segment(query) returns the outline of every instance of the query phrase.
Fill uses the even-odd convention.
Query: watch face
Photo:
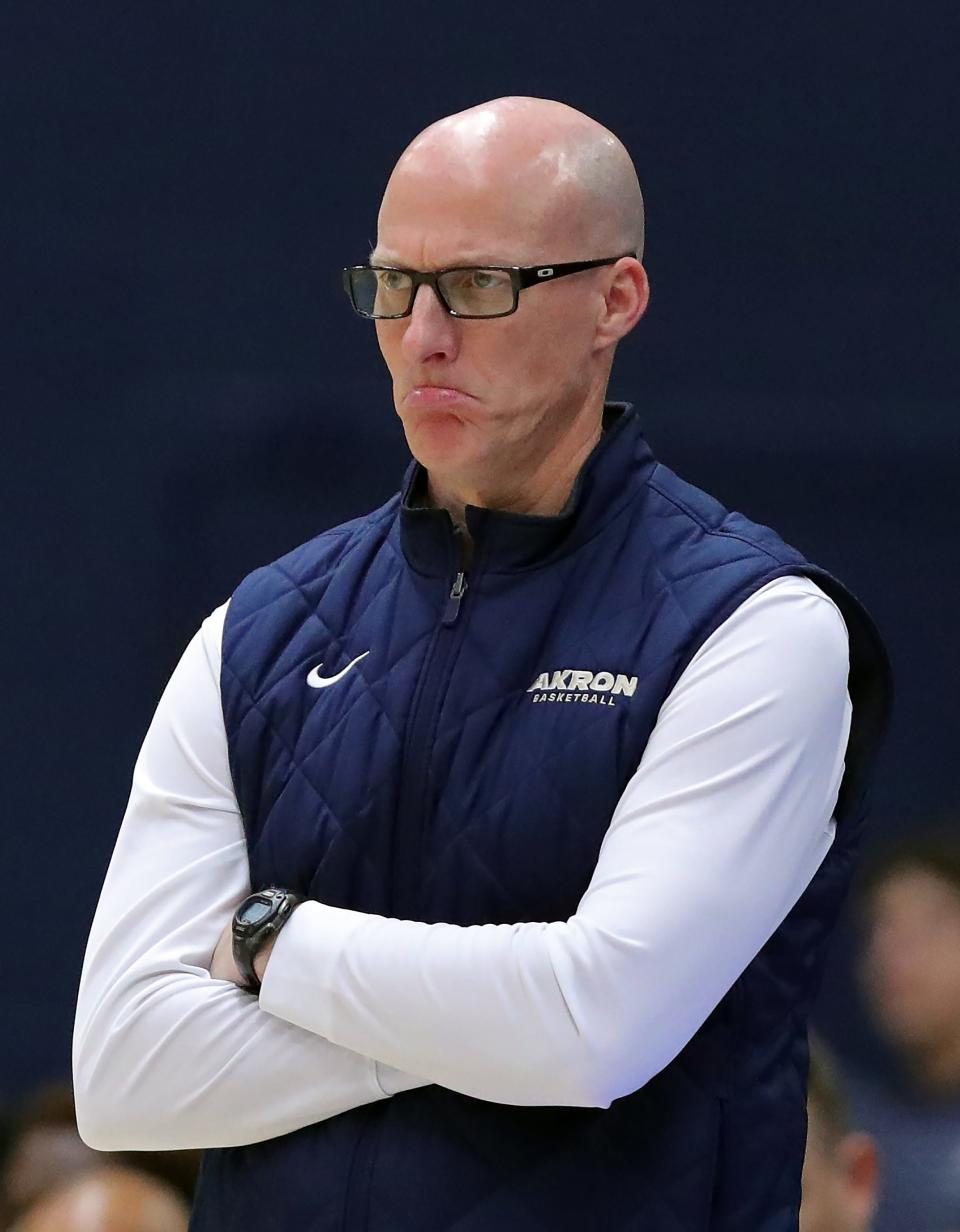
[[[243,925],[252,925],[258,923],[271,913],[272,905],[259,900],[254,900],[245,905],[237,914],[237,922]]]

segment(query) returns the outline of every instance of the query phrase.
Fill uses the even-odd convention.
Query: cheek
[[[395,358],[399,344],[400,335],[394,322],[375,322],[375,328],[380,352],[389,370],[394,373]]]
[[[937,934],[931,941],[928,953],[927,967],[932,1002],[939,1001],[943,1011],[956,1019],[960,1019],[960,939],[951,932]]]
[[[583,323],[571,317],[570,311],[529,312],[523,320],[520,313],[516,313],[518,327],[511,348],[511,364],[514,371],[519,371],[525,383],[529,385],[563,388],[580,381],[586,372],[588,352],[585,342]]]
[[[960,1012],[960,957],[954,949],[943,944],[937,936],[931,935],[925,943],[915,936],[904,938],[898,946],[894,938],[888,938],[883,947],[868,951],[864,971],[866,987],[885,1012],[898,1016],[918,1012],[933,1019],[944,1015],[956,1017]]]

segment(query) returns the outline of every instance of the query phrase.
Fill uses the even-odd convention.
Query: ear
[[[598,317],[595,344],[598,351],[613,345],[633,329],[646,310],[649,302],[650,292],[646,271],[640,261],[633,257],[623,257],[611,268],[600,313]]]

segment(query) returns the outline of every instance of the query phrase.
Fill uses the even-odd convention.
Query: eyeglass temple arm
[[[519,286],[524,288],[557,278],[589,269],[613,264],[624,256],[636,256],[632,251],[616,257],[597,259],[587,261],[563,263],[526,269],[519,272]]]

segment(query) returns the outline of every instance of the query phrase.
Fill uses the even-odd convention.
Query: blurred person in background
[[[822,1038],[812,1030],[809,1034],[810,1056],[807,1105],[808,1119],[807,1141],[803,1169],[799,1232],[872,1232],[878,1185],[878,1159],[876,1145],[869,1134],[852,1130],[845,1094],[836,1062]]]
[[[129,1167],[100,1167],[61,1185],[37,1201],[11,1228],[9,1232],[186,1232],[189,1220],[189,1206],[174,1187]]]
[[[882,848],[867,861],[855,886],[856,915],[862,936],[859,976],[872,1019],[889,1049],[889,1060],[881,1073],[867,1073],[859,1066],[845,1065],[851,1104],[857,1123],[874,1135],[880,1151],[883,1182],[875,1232],[958,1232],[960,1228],[960,828],[955,820],[925,826]]]
[[[92,1149],[83,1142],[77,1128],[73,1093],[68,1084],[51,1084],[34,1093],[11,1118],[8,1143],[0,1167],[0,1229],[56,1188],[94,1169],[104,1168],[104,1153]],[[185,1150],[166,1152],[111,1153],[111,1160],[117,1167],[127,1164],[142,1174],[153,1177],[159,1184],[171,1187],[187,1202],[193,1192],[199,1160],[199,1152]]]
[[[4,1218],[8,1222],[52,1188],[92,1168],[103,1167],[103,1156],[85,1144],[77,1131],[72,1093],[67,1085],[50,1085],[36,1092],[13,1117],[8,1148],[0,1172],[0,1227],[5,1227]]]

